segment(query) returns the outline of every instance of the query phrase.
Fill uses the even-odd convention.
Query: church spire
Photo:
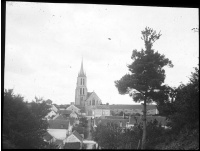
[[[83,68],[83,59],[82,57],[81,68],[79,74],[79,76],[85,76],[85,74]]]

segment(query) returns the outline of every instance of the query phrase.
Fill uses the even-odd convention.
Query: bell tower
[[[87,98],[87,78],[85,72],[84,74],[83,65],[83,59],[82,59],[80,72],[79,73],[77,79],[75,94],[75,105],[78,105],[85,106],[85,101]]]

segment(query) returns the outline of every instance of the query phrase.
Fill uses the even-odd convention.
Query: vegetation
[[[5,90],[4,92],[3,113],[3,148],[7,148],[14,149],[14,148],[21,149],[40,149],[45,148],[46,144],[43,139],[43,137],[46,131],[48,124],[45,120],[43,120],[44,116],[49,112],[49,107],[44,101],[41,103],[36,103],[34,102],[30,103],[24,102],[24,98],[19,95],[15,95],[13,94],[13,90]]]
[[[142,137],[142,123],[141,123],[137,126],[131,129],[127,129],[123,130],[117,125],[112,123],[108,123],[107,125],[98,125],[95,131],[92,132],[93,139],[104,149],[138,149],[139,142],[141,141]],[[148,134],[147,141],[147,147],[148,149],[152,149],[155,148],[156,144],[160,142],[162,139],[162,137],[167,130],[166,130],[160,126],[159,127],[157,121],[153,121],[155,122],[148,122],[147,127],[147,131],[149,135]]]
[[[88,124],[87,118],[85,117],[81,117],[79,120],[80,124],[79,122],[79,125],[78,125],[74,127],[73,127],[72,131],[76,130],[79,134],[84,134],[84,138],[87,138],[88,134],[87,130]]]
[[[165,71],[163,68],[168,65],[169,67],[173,67],[173,66],[172,62],[163,55],[160,54],[152,49],[153,43],[160,38],[161,34],[159,33],[157,34],[153,29],[149,28],[146,27],[144,31],[142,31],[142,40],[144,40],[145,48],[145,50],[142,49],[141,51],[133,50],[131,58],[133,60],[132,64],[128,65],[129,71],[132,73],[124,75],[120,80],[115,81],[115,84],[120,94],[128,94],[128,92],[133,99],[133,100],[137,102],[144,101],[144,112],[143,110],[144,120],[143,124],[144,129],[143,130],[142,149],[145,149],[146,139],[146,103],[150,103],[150,102],[154,101],[158,102],[160,100],[160,96],[163,95],[163,91],[166,87],[162,85],[165,79]],[[132,93],[133,90],[135,90],[139,93]]]
[[[88,124],[88,121],[86,117],[81,117],[79,120],[81,126],[86,128]]]
[[[195,67],[195,72],[191,75],[189,83],[185,85],[181,84],[178,88],[175,89],[176,94],[173,101],[165,103],[161,109],[162,113],[167,115],[170,121],[169,126],[172,128],[169,134],[166,138],[164,144],[163,144],[159,146],[158,144],[158,148],[165,149],[190,149],[194,150],[199,149],[199,68]]]
[[[120,94],[128,94],[137,102],[144,101],[144,113],[142,145],[142,149],[148,148],[151,144],[150,148],[161,149],[199,149],[199,68],[196,67],[190,78],[190,82],[185,85],[181,84],[178,88],[173,88],[167,85],[163,85],[165,77],[165,70],[162,68],[168,65],[169,67],[173,67],[172,62],[163,55],[161,55],[157,52],[152,49],[153,43],[160,38],[161,34],[157,34],[154,30],[149,28],[145,28],[142,32],[142,40],[144,40],[146,50],[140,50],[142,51],[133,50],[132,57],[133,63],[128,66],[130,73],[125,75],[119,80],[115,81],[115,84]],[[146,103],[152,102],[152,101],[156,102],[160,115],[166,116],[169,122],[168,126],[172,129],[165,130],[161,133],[156,132],[157,128],[152,130],[148,132],[146,125]],[[155,134],[160,134],[159,141],[149,142],[148,138],[155,138]],[[152,133],[155,133],[152,137]],[[132,141],[134,142],[135,138]]]

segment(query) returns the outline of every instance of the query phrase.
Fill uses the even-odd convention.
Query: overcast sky
[[[103,103],[118,104],[135,104],[128,95],[120,95],[114,83],[114,81],[119,79],[128,72],[127,64],[132,62],[131,58],[132,50],[135,49],[140,50],[145,47],[141,37],[141,32],[147,26],[152,28],[159,32],[160,30],[162,35],[159,40],[155,42],[153,48],[171,60],[174,65],[174,68],[166,68],[166,76],[165,83],[171,86],[177,87],[181,83],[187,83],[189,77],[199,61],[199,33],[192,30],[192,28],[199,28],[198,13],[198,8],[181,8],[159,7],[129,6],[88,4],[60,4],[20,2],[16,3],[6,2],[6,34],[5,57],[5,89],[14,88],[14,93],[22,95],[29,102],[33,100],[35,96],[50,99],[57,104],[68,104],[75,101],[75,92],[77,76],[81,66],[81,60],[83,56],[83,65],[87,75],[87,87],[89,92],[95,91],[101,99]]]

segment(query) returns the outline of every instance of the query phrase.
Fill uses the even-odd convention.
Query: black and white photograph
[[[199,8],[183,7],[148,6],[130,5],[78,3],[24,2],[7,1],[5,5],[5,40],[4,85],[2,105],[2,149],[114,149],[119,150],[124,149],[141,150],[199,150]]]

